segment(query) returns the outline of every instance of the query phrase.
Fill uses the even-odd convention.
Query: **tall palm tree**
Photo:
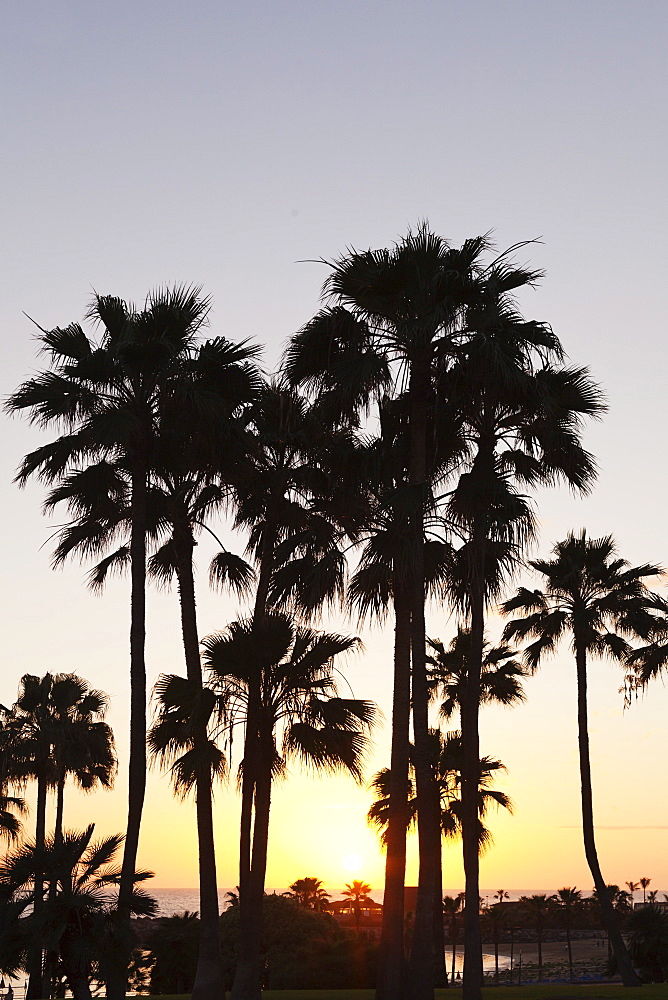
[[[353,882],[346,885],[342,895],[349,900],[354,912],[356,932],[359,934],[360,919],[360,913],[362,905],[371,903],[370,894],[372,887],[367,883],[361,880],[353,880]]]
[[[232,484],[236,527],[249,532],[248,552],[253,558],[257,569],[253,619],[259,625],[272,610],[286,607],[309,618],[324,605],[342,597],[345,577],[345,557],[342,551],[343,538],[355,531],[357,499],[346,486],[342,470],[348,464],[349,436],[332,421],[321,404],[311,404],[297,392],[278,380],[265,384],[246,416],[246,452]],[[259,749],[260,673],[250,678],[241,785],[242,794],[239,860],[240,948],[242,956],[254,934],[253,906],[247,907],[251,868],[253,820]],[[221,552],[212,562],[211,573],[214,582],[229,572],[230,554]]]
[[[477,286],[467,305],[465,323],[471,334],[455,364],[439,378],[439,393],[461,412],[471,456],[446,504],[446,513],[459,530],[463,543],[458,551],[459,566],[453,576],[452,599],[468,621],[471,637],[466,695],[462,704],[461,721],[466,760],[462,791],[465,813],[463,847],[467,900],[465,915],[466,954],[463,985],[469,998],[479,1000],[482,981],[482,969],[479,912],[479,866],[475,834],[475,768],[479,753],[479,709],[486,609],[501,596],[504,579],[515,566],[534,530],[534,514],[527,491],[563,480],[578,492],[587,492],[594,474],[594,461],[579,442],[582,418],[597,415],[602,409],[600,394],[584,369],[563,369],[561,344],[547,324],[522,319],[512,297],[518,288],[534,285],[540,274],[511,267],[502,258],[478,276]]]
[[[65,832],[58,844],[50,837],[40,849],[34,842],[22,845],[0,862],[0,895],[4,905],[17,907],[18,929],[24,940],[34,936],[47,940],[50,948],[56,952],[69,987],[75,1000],[91,1000],[90,980],[94,977],[99,980],[107,979],[117,943],[115,930],[116,890],[120,872],[112,864],[123,837],[116,835],[93,842],[94,825],[91,824],[84,832]],[[152,916],[158,907],[155,901],[135,884],[153,876],[151,872],[136,872],[131,900],[132,913],[139,916]],[[42,872],[57,886],[57,890],[38,911],[34,906]]]
[[[148,574],[163,584],[169,584],[174,576],[177,580],[187,677],[193,684],[202,686],[197,619],[193,554],[198,533],[205,529],[214,535],[206,521],[229,500],[231,480],[243,455],[242,413],[245,407],[256,398],[260,382],[252,362],[256,349],[219,340],[202,344],[195,357],[190,376],[195,390],[216,400],[217,422],[204,437],[199,424],[189,426],[182,412],[164,408],[154,446],[149,495],[152,516],[163,541],[148,561]],[[198,924],[201,946],[193,992],[196,1000],[212,1000],[219,997],[222,989],[218,902],[210,776],[205,773],[196,796],[201,919]],[[225,582],[242,595],[249,589],[253,571],[243,561],[227,553],[216,561],[217,583]],[[122,564],[130,552],[125,544],[104,558],[90,574],[93,587],[101,587],[108,572]],[[118,532],[130,509],[118,496],[100,496],[102,507],[116,508],[118,521],[109,534]],[[204,729],[198,738],[206,755],[207,737]],[[63,488],[52,495],[51,502],[65,498]],[[119,480],[111,480],[117,492]]]
[[[315,632],[309,628],[295,626],[285,614],[271,614],[260,624],[250,621],[232,623],[225,632],[204,639],[204,660],[212,687],[200,691],[200,697],[217,697],[221,730],[229,734],[238,724],[247,724],[249,692],[259,672],[260,680],[260,710],[257,716],[259,747],[256,771],[253,846],[246,910],[251,916],[250,929],[239,957],[232,996],[245,1000],[259,995],[259,938],[264,890],[272,782],[285,771],[287,759],[293,757],[323,772],[345,769],[361,781],[361,765],[375,711],[371,703],[339,698],[331,665],[334,658],[358,644],[354,638]],[[149,736],[153,753],[178,756],[175,766],[178,774],[187,772],[191,759],[186,720],[196,714],[194,705],[182,694],[189,682],[183,678],[169,677],[161,679],[155,691],[163,710]],[[206,706],[207,719],[211,711],[211,703]]]
[[[572,534],[554,547],[552,560],[536,560],[529,563],[545,580],[545,591],[521,589],[501,607],[506,616],[518,612],[523,616],[506,624],[503,636],[508,639],[533,639],[523,653],[530,669],[536,669],[545,654],[555,653],[561,639],[569,635],[576,663],[578,715],[578,731],[584,847],[587,860],[600,900],[604,921],[624,984],[637,985],[638,979],[631,964],[599,864],[595,841],[588,725],[587,664],[591,656],[609,657],[624,663],[631,649],[630,641],[639,639],[645,642],[664,626],[665,603],[647,588],[645,580],[659,574],[660,567],[649,564],[633,567],[618,556],[612,536],[590,540],[584,530],[578,535]]]
[[[394,382],[407,385],[409,456],[407,497],[411,500],[407,527],[411,545],[410,578],[406,599],[410,607],[413,716],[416,759],[417,792],[425,819],[419,828],[420,872],[414,940],[420,944],[413,950],[408,995],[416,1000],[431,996],[433,990],[434,906],[440,845],[432,819],[436,794],[429,764],[428,700],[425,666],[425,559],[424,512],[429,500],[428,463],[429,410],[433,399],[433,378],[436,367],[448,362],[461,331],[457,323],[473,270],[486,244],[484,239],[469,240],[457,251],[424,224],[389,249],[350,252],[333,263],[323,290],[330,304],[293,338],[286,354],[285,367],[291,382],[337,396],[352,409],[367,406],[377,392]],[[378,1000],[398,1000],[402,990],[401,968],[383,948],[379,968],[391,971],[378,979]]]
[[[392,803],[385,832],[386,864],[380,951],[383,958],[380,962],[377,985],[379,995],[404,978],[404,891],[408,810],[409,731],[411,692],[411,637],[410,573],[412,546],[409,528],[410,504],[405,503],[408,486],[408,442],[406,397],[401,396],[395,399],[383,398],[379,406],[380,434],[366,444],[366,461],[362,463],[362,485],[359,491],[367,497],[368,511],[363,533],[364,544],[357,569],[350,581],[347,598],[349,606],[358,612],[360,621],[368,617],[383,621],[391,605],[394,618],[393,701],[389,797]],[[429,511],[425,544],[425,587],[431,596],[440,598],[443,578],[447,573],[452,556],[451,546],[433,531],[439,527],[437,518]],[[439,411],[439,434],[434,434],[429,457],[432,478],[437,479],[457,460],[460,442],[454,425],[446,431],[444,425],[451,422],[451,414],[442,406]],[[442,933],[440,891],[435,902],[435,954],[439,956]]]
[[[6,403],[10,412],[27,410],[31,422],[63,431],[57,439],[26,456],[17,476],[21,483],[33,474],[50,484],[69,472],[89,467],[105,476],[107,459],[124,459],[130,479],[130,561],[131,585],[130,668],[131,692],[128,815],[118,907],[127,928],[144,798],[146,775],[146,750],[145,595],[148,480],[156,437],[164,407],[181,410],[184,419],[215,424],[216,403],[209,393],[197,393],[192,378],[198,336],[209,315],[209,302],[196,287],[176,286],[151,293],[141,311],[115,296],[96,295],[86,316],[102,330],[98,341],[87,335],[79,324],[42,332],[40,339],[51,358],[51,368],[22,384]],[[56,552],[56,562],[78,548],[95,553],[100,535],[107,539],[105,524],[96,533],[90,521],[83,530],[74,524]],[[125,980],[111,985],[111,996],[118,1000],[125,993]]]
[[[582,905],[582,894],[576,887],[562,887],[552,898],[553,903],[561,917],[562,922],[566,932],[567,945],[569,969],[569,977],[572,982],[573,979],[573,963],[571,933],[573,918],[575,914]]]

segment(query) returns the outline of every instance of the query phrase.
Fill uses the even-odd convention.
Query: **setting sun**
[[[359,854],[347,854],[343,859],[343,865],[346,870],[350,872],[355,872],[360,870],[363,865],[363,860]]]

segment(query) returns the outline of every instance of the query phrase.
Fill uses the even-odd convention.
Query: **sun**
[[[343,859],[343,867],[350,872],[357,872],[363,867],[363,860],[361,856],[357,854],[352,853],[346,855]]]

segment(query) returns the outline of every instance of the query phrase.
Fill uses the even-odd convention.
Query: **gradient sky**
[[[15,2],[0,11],[3,172],[0,325],[3,396],[40,365],[27,312],[45,327],[81,318],[93,289],[141,301],[148,289],[175,280],[201,283],[213,299],[211,333],[262,342],[271,369],[286,338],[314,313],[326,270],[314,261],[354,247],[385,246],[423,218],[453,242],[491,230],[500,248],[524,239],[541,239],[520,258],[547,272],[542,287],[521,300],[526,314],[552,323],[574,363],[589,365],[608,396],[610,412],[585,435],[601,466],[597,489],[586,501],[556,490],[540,498],[541,554],[572,527],[613,534],[630,561],[668,560],[665,524],[665,349],[668,132],[665,127],[667,7],[664,2],[607,0],[400,3],[384,0],[203,2]],[[1,702],[12,702],[21,673],[75,670],[109,693],[122,764],[116,791],[86,799],[68,793],[68,824],[96,821],[105,833],[124,829],[128,685],[128,584],[115,581],[102,599],[86,593],[80,566],[49,570],[49,525],[40,515],[41,489],[33,485],[20,494],[10,481],[21,456],[44,438],[23,421],[4,418],[0,459],[3,547]],[[483,861],[482,885],[516,887],[591,886],[580,843],[573,665],[566,650],[528,684],[528,703],[512,712],[484,710],[482,748],[509,766],[502,787],[515,798],[515,815],[492,820],[497,847]],[[668,890],[668,805],[663,794],[668,696],[661,682],[623,713],[620,669],[605,663],[591,666],[591,715],[595,802],[604,875],[616,883],[646,875]],[[275,795],[267,884],[280,887],[303,875],[319,876],[335,891],[352,877],[341,865],[346,853],[364,857],[363,877],[382,887],[382,857],[364,820],[369,794],[346,780],[319,781],[295,775]],[[194,810],[172,800],[165,777],[152,774],[139,861],[157,871],[156,886],[196,885]],[[150,594],[147,655],[149,678],[182,668],[175,594]],[[355,694],[376,699],[390,721],[391,632],[365,631],[366,654],[348,662]],[[220,883],[235,885],[237,796],[223,788],[216,798]],[[233,602],[206,590],[207,545],[201,545],[200,625],[203,633],[222,627],[237,614]],[[460,852],[456,845],[445,850],[445,886],[462,888]],[[447,640],[454,628],[445,611],[430,611],[429,633]],[[388,762],[388,723],[378,734],[369,773]],[[414,855],[407,879],[417,878]]]

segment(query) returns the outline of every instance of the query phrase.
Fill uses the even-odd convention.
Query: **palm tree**
[[[553,548],[553,560],[534,560],[529,564],[545,577],[545,592],[520,589],[516,595],[501,606],[506,616],[518,611],[524,616],[508,623],[504,631],[505,639],[535,639],[523,652],[527,665],[535,670],[544,655],[555,652],[560,640],[570,632],[576,663],[578,699],[578,728],[583,826],[585,853],[601,904],[606,929],[625,985],[637,985],[638,979],[630,962],[600,868],[595,844],[588,725],[587,684],[587,662],[590,655],[605,656],[624,662],[630,650],[629,640],[636,638],[646,641],[662,626],[664,603],[645,586],[645,580],[660,573],[660,567],[648,564],[632,567],[618,556],[611,536],[590,540],[584,530],[578,535],[571,534]]]
[[[647,903],[646,902],[646,891],[648,887],[651,882],[651,878],[645,877],[639,878],[639,884],[643,891],[643,904]]]
[[[628,881],[624,883],[626,885],[631,897],[631,901],[633,902],[634,894],[640,887],[640,882]]]
[[[259,989],[259,938],[265,878],[272,781],[285,772],[287,759],[294,758],[324,773],[343,768],[360,781],[362,761],[367,744],[367,731],[374,721],[375,709],[371,703],[339,697],[331,665],[335,658],[359,644],[357,639],[314,631],[302,626],[295,626],[288,615],[275,613],[257,621],[233,622],[226,631],[203,639],[204,659],[212,687],[201,694],[216,693],[220,725],[228,734],[237,724],[247,724],[250,689],[260,675],[260,704],[257,718],[259,747],[256,770],[253,845],[246,911],[252,919],[239,959],[232,996],[254,999]],[[151,731],[151,747],[157,753],[181,750],[169,719],[160,718]],[[164,678],[157,687],[157,697],[165,709],[179,702],[179,693],[174,686],[188,684],[182,678]],[[182,699],[181,718],[192,714],[193,709]],[[187,763],[182,756],[178,765],[183,771]]]
[[[432,699],[441,698],[440,715],[446,721],[450,721],[465,699],[471,643],[471,631],[460,627],[447,649],[441,641],[428,639],[428,646],[431,652],[427,660],[429,666],[428,679]],[[517,658],[517,652],[504,643],[491,648],[486,642],[483,647],[483,661],[480,682],[480,705],[493,703],[512,707],[526,700],[521,680],[528,672]]]
[[[664,909],[651,904],[633,911],[628,920],[629,942],[629,952],[635,967],[640,970],[645,981],[656,982],[665,982],[668,975],[668,915]]]
[[[552,897],[552,901],[560,915],[566,931],[569,971],[569,977],[572,982],[573,979],[573,963],[571,933],[573,917],[582,904],[582,897],[581,892],[574,887],[563,887]]]
[[[46,809],[48,788],[55,788],[57,795],[54,841],[57,847],[62,837],[64,786],[68,775],[72,775],[81,789],[89,790],[98,785],[109,788],[112,784],[116,767],[113,734],[109,726],[103,721],[108,699],[104,693],[90,688],[88,682],[74,674],[47,674],[42,678],[26,674],[22,679],[18,697],[11,713],[7,714],[3,734],[7,742],[7,750],[13,757],[11,768],[15,781],[22,783],[31,778],[37,781],[36,842],[38,853],[43,850],[46,834]],[[47,956],[42,983],[41,956],[36,948],[31,947],[30,975],[34,991],[49,994],[52,965]],[[37,871],[34,905],[38,916],[43,906],[42,881]],[[50,897],[56,889],[52,883]]]
[[[15,733],[11,725],[12,715],[11,711],[0,706],[0,839],[6,839],[11,843],[20,836],[22,828],[21,816],[25,815],[27,808],[25,801],[22,797],[10,794],[10,789],[16,778],[16,762],[14,752]]]
[[[272,611],[286,606],[310,617],[325,604],[343,597],[346,560],[341,550],[341,539],[355,529],[357,519],[350,514],[358,505],[350,490],[344,488],[345,502],[339,496],[344,479],[337,461],[342,456],[347,461],[348,435],[327,422],[321,405],[311,405],[295,391],[278,381],[265,384],[247,415],[247,449],[234,480],[235,527],[249,531],[248,551],[254,558],[258,572],[252,620],[259,625]],[[260,674],[250,678],[241,785],[242,794],[239,859],[240,951],[243,956],[247,942],[255,936],[253,906],[246,907],[250,880],[253,816],[259,748]],[[228,569],[229,555],[223,552],[212,562],[212,578],[216,579]]]
[[[196,605],[193,555],[197,533],[206,528],[218,541],[206,522],[229,499],[230,481],[240,460],[243,441],[240,417],[244,407],[256,397],[259,386],[257,374],[251,364],[255,349],[221,340],[204,343],[196,356],[193,382],[198,391],[216,399],[218,423],[205,438],[199,425],[188,426],[181,412],[163,411],[152,462],[149,496],[155,519],[162,530],[162,544],[148,560],[148,574],[164,586],[177,579],[187,678],[195,685],[202,685]],[[219,997],[222,989],[218,900],[210,778],[205,772],[196,795],[201,920],[197,924],[202,942],[193,991],[196,1000],[212,1000]],[[216,560],[216,578],[243,594],[249,590],[253,571],[239,558],[227,553]],[[128,557],[128,546],[124,545],[106,557],[91,571],[92,586],[101,588],[108,572]],[[117,502],[118,526],[127,518],[127,504]],[[207,737],[204,729],[196,739],[206,754]],[[113,506],[114,497],[101,497],[103,505]],[[62,489],[55,499],[63,499]]]
[[[15,906],[15,931],[26,940],[33,936],[48,941],[49,948],[57,953],[65,977],[75,1000],[91,1000],[90,981],[92,977],[108,980],[118,944],[115,888],[119,881],[119,870],[113,866],[114,857],[123,839],[118,834],[93,843],[94,825],[91,824],[84,832],[66,832],[58,844],[50,837],[40,849],[34,842],[23,845],[8,855],[0,865],[0,894],[5,905]],[[156,902],[135,884],[153,876],[151,872],[135,872],[131,904],[133,915],[152,916],[157,908]],[[39,911],[34,906],[43,874],[58,887]]]
[[[90,466],[91,477],[107,475],[107,459],[123,459],[130,479],[130,570],[131,574],[129,807],[118,907],[127,927],[145,791],[146,769],[145,579],[146,575],[146,533],[148,525],[148,480],[156,437],[164,409],[180,410],[184,419],[215,425],[218,408],[209,393],[197,393],[192,376],[197,365],[196,352],[197,337],[208,316],[209,304],[199,288],[179,286],[150,293],[142,311],[114,296],[95,295],[87,316],[103,330],[98,342],[89,337],[79,324],[42,332],[40,339],[51,357],[51,369],[23,383],[7,402],[9,411],[27,410],[31,421],[43,427],[55,427],[63,432],[58,439],[26,456],[17,476],[21,483],[34,474],[50,484],[67,474]],[[107,525],[88,522],[82,527],[74,523],[62,538],[55,557],[56,564],[73,551],[97,552],[99,540],[108,541]],[[110,995],[117,1000],[125,993],[125,980],[112,984]]]
[[[330,896],[324,889],[322,881],[314,877],[306,877],[295,880],[289,887],[290,892],[283,894],[294,899],[303,907],[307,909],[319,910],[327,907]]]
[[[501,903],[510,898],[509,893],[502,889],[500,889],[494,894],[494,898],[500,903]]]
[[[475,265],[486,244],[484,239],[469,240],[457,251],[424,224],[389,249],[349,253],[334,262],[323,290],[333,307],[323,310],[293,338],[286,354],[285,368],[290,381],[317,391],[338,395],[344,407],[366,406],[375,395],[393,381],[407,385],[409,453],[406,498],[409,505],[408,523],[410,577],[406,597],[410,610],[413,715],[417,792],[424,818],[419,827],[420,873],[408,996],[416,999],[429,997],[433,991],[434,911],[440,842],[431,817],[435,810],[435,793],[429,761],[428,701],[425,664],[425,556],[424,511],[429,502],[428,461],[429,411],[433,398],[434,367],[448,362],[461,333],[457,323]],[[383,943],[377,992],[378,1000],[397,1000],[403,988],[395,941],[392,955],[389,935]],[[403,781],[397,780],[397,794],[404,794]]]
[[[464,976],[465,987],[472,1000],[479,1000],[482,980],[481,943],[478,911],[479,867],[475,837],[475,768],[479,753],[479,705],[486,609],[500,598],[503,582],[534,532],[534,514],[526,491],[564,479],[575,491],[586,492],[594,475],[594,462],[578,441],[583,416],[596,416],[602,408],[598,392],[585,370],[561,368],[562,347],[550,328],[543,323],[522,320],[511,297],[518,287],[534,284],[539,274],[510,267],[502,259],[480,275],[478,286],[466,311],[466,326],[473,332],[456,364],[440,378],[439,392],[461,411],[471,455],[445,508],[462,537],[451,593],[457,608],[466,616],[471,635],[467,692],[462,706],[461,721],[466,761],[462,790],[465,814],[463,847],[467,898],[465,917],[466,954]]]
[[[521,896],[520,899],[525,917],[535,928],[537,937],[538,959],[538,981],[542,982],[542,968],[543,964],[542,953],[542,938],[545,918],[550,909],[550,900],[548,896],[544,894],[535,894],[531,896]]]
[[[356,932],[359,936],[360,915],[361,905],[374,902],[370,899],[371,885],[360,880],[353,880],[353,882],[346,885],[342,895],[349,900],[354,912]]]
[[[404,892],[408,806],[409,737],[411,673],[410,633],[411,629],[410,583],[411,539],[409,528],[410,505],[406,503],[408,456],[407,416],[404,396],[393,400],[383,397],[379,407],[381,434],[367,444],[360,493],[366,496],[369,508],[364,531],[364,545],[357,569],[350,582],[347,596],[349,607],[358,611],[360,622],[368,616],[383,622],[391,603],[393,609],[395,634],[394,650],[391,754],[388,823],[385,833],[386,865],[380,950],[384,957],[379,966],[377,990],[379,997],[395,983],[404,981]],[[433,597],[440,597],[442,580],[451,559],[451,546],[430,532],[425,540],[426,588]],[[448,433],[434,434],[435,445],[430,456],[432,475],[437,478],[435,470],[448,468],[460,447],[454,426]],[[443,934],[439,891],[434,913],[436,956],[441,954],[439,942]],[[443,406],[439,412],[441,428],[450,417]],[[430,528],[436,527],[436,519],[432,515]]]

